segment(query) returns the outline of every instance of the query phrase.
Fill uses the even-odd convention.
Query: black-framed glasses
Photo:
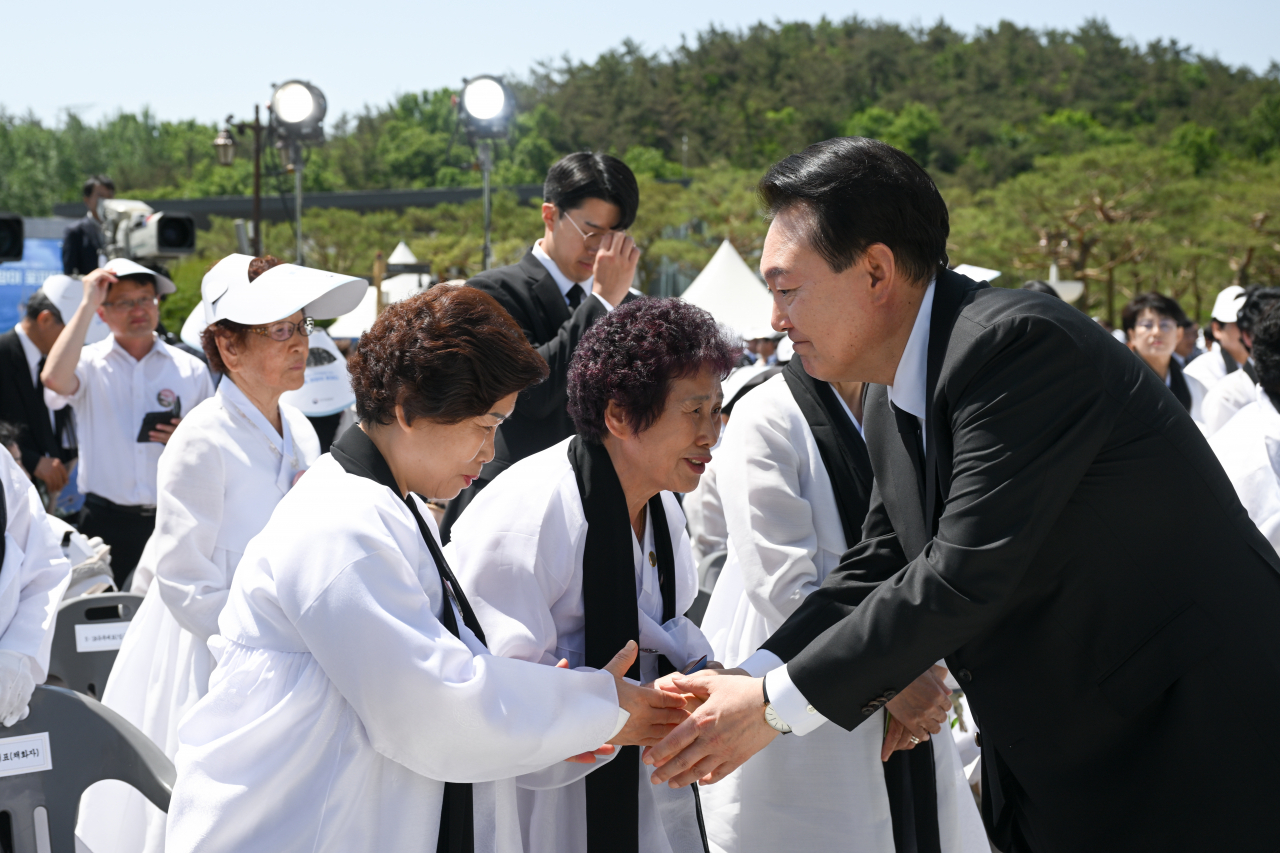
[[[110,301],[105,301],[101,304],[107,308],[127,311],[135,308],[142,307],[150,308],[156,306],[159,301],[158,296],[150,296],[131,299],[126,299]]]
[[[290,340],[296,332],[307,338],[313,333],[315,327],[313,318],[307,316],[299,323],[288,321],[281,321],[265,325],[250,327],[250,331],[278,342],[284,342]]]

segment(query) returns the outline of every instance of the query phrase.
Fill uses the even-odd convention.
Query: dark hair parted
[[[616,157],[600,153],[578,152],[566,156],[551,166],[544,181],[543,200],[556,205],[562,217],[566,211],[577,209],[588,199],[600,199],[619,207],[620,217],[613,230],[625,230],[634,223],[639,201],[639,190],[634,174],[628,166]]]
[[[85,180],[82,186],[82,197],[87,199],[93,194],[95,187],[100,186],[114,193],[116,188],[112,179],[104,175],[94,175]]]
[[[28,299],[25,305],[25,317],[33,322],[45,311],[49,311],[56,322],[60,324],[66,323],[60,311],[50,297],[43,290],[38,290]]]
[[[1140,316],[1144,310],[1150,310],[1156,314],[1173,320],[1177,325],[1182,326],[1187,318],[1184,311],[1178,303],[1170,297],[1154,292],[1150,292],[1137,295],[1121,311],[1122,329],[1127,333],[1133,331]]]
[[[420,418],[451,425],[489,412],[496,401],[543,381],[549,372],[546,362],[529,343],[520,327],[493,297],[468,286],[437,285],[426,292],[389,306],[357,343],[347,361],[360,422],[388,425],[396,420],[395,407],[400,404],[409,423]]]
[[[1274,404],[1280,407],[1280,302],[1272,301],[1255,320],[1251,333],[1253,344],[1251,352],[1260,385]]]
[[[1252,336],[1254,326],[1264,314],[1268,312],[1273,304],[1280,300],[1280,288],[1268,287],[1260,285],[1248,285],[1245,290],[1245,299],[1240,307],[1236,321],[1239,329]]]
[[[583,336],[571,359],[568,377],[568,408],[578,433],[587,441],[600,444],[606,431],[605,412],[610,400],[618,405],[628,426],[635,434],[650,428],[662,414],[673,381],[708,368],[725,378],[735,363],[741,349],[720,329],[709,313],[678,298],[642,298],[626,303],[596,322]]]
[[[224,374],[228,373],[217,345],[218,338],[230,340],[238,346],[244,346],[251,326],[225,319],[221,319],[206,327],[202,332],[200,337],[201,345],[209,364],[210,369],[215,372]],[[248,266],[248,280],[252,282],[266,271],[285,262],[273,256],[268,255],[254,258]]]
[[[949,233],[948,209],[932,179],[909,155],[878,140],[859,137],[841,137],[818,143],[773,165],[757,187],[768,217],[796,207],[809,213],[808,240],[835,273],[842,272],[858,261],[869,246],[879,243],[889,247],[901,272],[909,279],[925,285],[947,264],[946,243]]]

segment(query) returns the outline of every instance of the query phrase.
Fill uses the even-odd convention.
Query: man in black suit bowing
[[[545,181],[542,211],[545,233],[518,264],[482,272],[467,283],[492,295],[513,317],[551,368],[548,379],[520,394],[514,414],[501,427],[495,441],[495,458],[484,467],[478,480],[450,502],[440,526],[446,543],[453,523],[480,489],[513,463],[549,447],[575,434],[566,408],[568,363],[581,337],[594,322],[627,299],[640,253],[632,238],[625,233],[636,217],[639,189],[632,171],[619,159],[599,153],[580,152],[566,156],[551,167]]]
[[[64,326],[64,321],[59,308],[42,288],[33,294],[26,303],[23,316],[15,328],[0,335],[0,420],[9,422],[21,428],[18,441],[24,467],[30,476],[43,482],[51,496],[58,494],[69,480],[69,464],[76,454],[72,429],[70,425],[71,411],[68,407],[51,415],[45,403],[39,373],[46,357]]]
[[[864,428],[876,481],[861,543],[740,670],[673,679],[678,687],[709,698],[647,757],[659,782],[717,781],[784,731],[800,737],[826,721],[851,730],[941,656],[966,691],[981,731],[984,821],[1003,853],[1098,850],[1275,850],[1272,809],[1280,796],[1280,732],[1268,716],[1280,703],[1280,559],[1249,519],[1200,431],[1158,377],[1076,308],[1038,293],[991,288],[946,270],[947,209],[931,180],[908,156],[882,143],[858,138],[829,140],[776,164],[760,185],[772,220],[760,264],[775,298],[774,326],[787,331],[809,374],[822,379],[878,382],[866,398]],[[1197,482],[1191,500],[1178,483]]]

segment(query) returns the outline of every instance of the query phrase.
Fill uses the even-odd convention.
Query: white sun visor
[[[205,275],[201,287],[206,324],[225,319],[248,325],[258,325],[286,319],[300,310],[315,319],[331,319],[349,312],[358,305],[368,286],[365,279],[283,263],[268,270],[251,282],[248,278],[248,267],[253,257],[234,254],[222,260]]]

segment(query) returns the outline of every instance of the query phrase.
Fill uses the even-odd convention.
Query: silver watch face
[[[764,710],[765,719],[768,724],[777,731],[784,733],[789,733],[793,730],[789,725],[782,721],[773,708],[772,704],[766,704]]]

